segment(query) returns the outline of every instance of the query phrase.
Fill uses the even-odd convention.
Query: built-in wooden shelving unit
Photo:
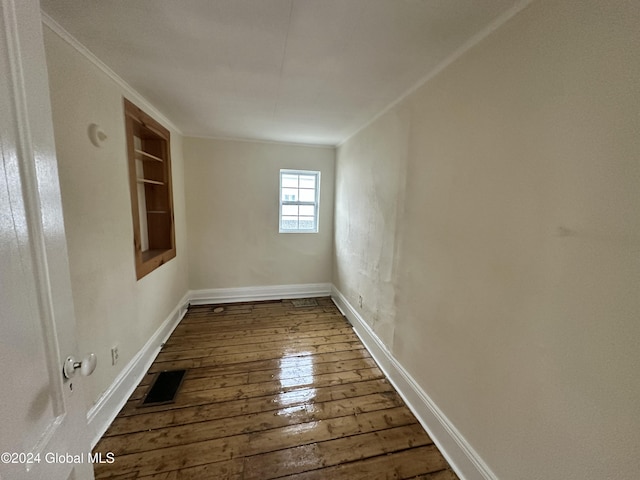
[[[160,266],[176,256],[172,193],[170,147],[170,132],[146,113],[125,98],[124,103],[129,166],[132,210],[134,233],[134,250],[137,278],[140,279]]]

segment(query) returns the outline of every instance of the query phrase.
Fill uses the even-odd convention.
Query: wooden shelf
[[[134,149],[135,153],[141,156],[143,161],[144,160],[148,160],[160,162],[164,162],[165,161],[161,158],[151,154],[139,149]]]
[[[128,100],[124,99],[124,108],[127,142],[127,148],[133,228],[133,245],[135,257],[136,276],[138,280],[150,273],[176,256],[172,190],[170,142],[170,132],[163,126]]]
[[[166,250],[156,249],[152,249],[141,252],[141,254],[142,260],[146,262],[151,260],[162,255],[162,254],[166,252]]]
[[[161,185],[161,186],[165,185],[165,183],[160,181],[151,180],[142,178],[137,178],[137,182],[140,183],[150,184],[157,185]]]

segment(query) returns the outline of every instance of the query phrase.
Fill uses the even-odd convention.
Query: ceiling
[[[448,57],[504,12],[514,6],[517,0],[134,0],[41,0],[42,10],[148,100],[188,136],[239,138],[323,145],[338,145],[431,72]]]

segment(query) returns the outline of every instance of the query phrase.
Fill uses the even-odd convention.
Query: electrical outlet
[[[112,362],[112,366],[114,366],[117,364],[119,357],[119,347],[116,345],[111,348],[111,354]]]
[[[363,299],[361,295],[359,295],[358,300],[359,307],[362,308],[363,306]]]

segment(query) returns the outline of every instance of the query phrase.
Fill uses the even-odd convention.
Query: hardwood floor
[[[165,345],[147,374],[94,450],[115,455],[115,463],[95,465],[96,478],[176,480],[181,479],[269,479],[280,478],[312,480],[355,479],[408,479],[453,480],[457,478],[428,436],[386,379],[346,321],[329,298],[319,298],[315,307],[295,307],[290,300],[192,307]],[[162,370],[188,369],[174,403],[143,407],[142,402],[156,375]],[[215,307],[223,307],[224,311],[215,313]]]

